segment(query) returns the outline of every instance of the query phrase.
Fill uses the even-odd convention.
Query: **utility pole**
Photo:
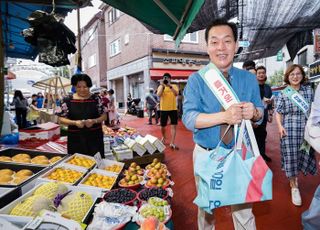
[[[78,48],[77,57],[77,62],[78,70],[82,71],[82,64],[81,47],[81,36],[80,19],[80,4],[77,9],[77,23],[78,39],[78,45],[77,50]]]

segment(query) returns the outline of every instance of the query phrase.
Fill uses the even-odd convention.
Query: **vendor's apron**
[[[102,130],[101,123],[98,124],[94,124],[91,128],[83,127],[85,128],[78,128],[77,126],[71,125],[68,126],[68,154],[79,153],[92,156],[99,152],[104,159],[104,151],[103,134]],[[68,107],[69,111],[69,115],[68,118],[72,120],[77,120],[96,119],[101,116],[98,111],[97,105],[97,101],[91,98],[84,100],[79,100],[71,99]]]

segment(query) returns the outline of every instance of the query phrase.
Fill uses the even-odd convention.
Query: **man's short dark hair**
[[[168,73],[164,73],[163,76],[164,79],[166,77],[171,79],[172,78],[170,74]]]
[[[76,86],[79,81],[85,81],[87,86],[87,87],[91,88],[89,87],[92,87],[92,81],[90,77],[86,74],[76,74],[72,76],[71,81],[72,86]]]
[[[114,94],[114,90],[112,89],[108,90],[108,94],[109,92],[112,96]]]
[[[262,66],[258,66],[256,69],[257,72],[259,69],[263,69],[266,73],[266,67]]]
[[[225,19],[216,19],[206,28],[205,33],[205,39],[208,44],[208,40],[209,32],[212,27],[219,26],[229,26],[232,30],[234,36],[234,40],[237,41],[238,37],[237,27],[235,23],[229,22]]]
[[[254,70],[256,65],[255,62],[252,60],[247,60],[249,61],[245,61],[242,66],[243,69],[249,70],[250,67],[253,67],[250,69],[254,68]]]

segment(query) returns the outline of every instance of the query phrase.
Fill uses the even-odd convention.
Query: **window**
[[[95,35],[95,28],[91,28],[88,32],[88,42],[89,42],[94,39]]]
[[[182,41],[182,42],[187,43],[198,43],[198,32],[192,32],[194,33],[189,33],[185,35]],[[164,40],[167,41],[173,41],[173,38],[169,35],[165,34],[164,36]]]
[[[112,8],[108,13],[108,15],[109,25],[113,24],[120,16],[120,11],[118,9]]]
[[[88,60],[88,68],[90,68],[96,65],[96,54],[94,54],[90,56]]]
[[[120,54],[120,39],[118,39],[116,40],[111,43],[110,44],[110,57],[117,55],[119,52]]]
[[[298,63],[303,66],[307,66],[307,48],[306,50],[298,54]]]

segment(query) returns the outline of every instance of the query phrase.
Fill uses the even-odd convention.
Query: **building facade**
[[[107,66],[106,63],[106,52],[105,45],[106,47],[105,32],[105,22],[104,15],[103,11],[100,11],[92,17],[92,18],[81,30],[81,50],[82,64],[81,62],[82,71],[90,76],[92,80],[93,85],[97,87],[103,86],[107,87],[107,80],[105,75]],[[71,66],[71,70],[73,74],[75,72],[77,55],[75,54],[70,58]]]
[[[178,50],[175,45],[171,37],[167,35],[159,35],[151,33],[146,27],[133,17],[127,15],[112,7],[105,5],[103,9],[105,21],[106,45],[106,60],[107,68],[106,75],[108,83],[108,88],[114,89],[118,108],[124,108],[126,105],[126,99],[129,92],[133,98],[140,98],[142,101],[142,106],[146,94],[150,88],[156,89],[163,74],[167,72],[171,74],[173,82],[177,83],[182,90],[189,75],[193,72],[198,70],[209,62],[209,58],[206,52],[206,46],[204,36],[204,31],[201,31],[186,35]]]

